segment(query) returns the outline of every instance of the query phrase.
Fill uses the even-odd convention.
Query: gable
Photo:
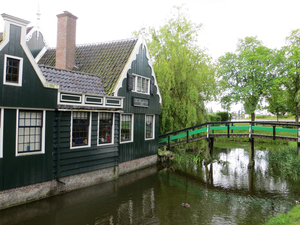
[[[32,54],[34,58],[36,58],[43,48],[46,47],[45,41],[43,35],[39,31],[35,30],[32,34],[27,37],[27,42],[26,42],[28,47]]]
[[[50,89],[45,87],[51,87],[56,88],[57,86],[47,83],[41,72],[36,64],[32,55],[26,44],[26,21],[7,15],[2,15],[6,21],[5,26],[5,39],[0,44],[0,90],[2,90],[2,94],[0,96],[0,106],[23,107],[29,107],[54,108],[56,105],[57,89]],[[18,82],[7,82],[6,67],[7,58],[19,60],[18,71]]]

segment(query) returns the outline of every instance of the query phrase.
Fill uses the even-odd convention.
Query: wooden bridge
[[[300,125],[287,123],[283,123],[262,121],[236,121],[234,122],[209,122],[180,130],[162,135],[159,136],[159,146],[169,149],[172,147],[184,144],[201,140],[207,140],[206,154],[206,158],[205,162],[209,163],[213,152],[213,148],[214,138],[228,138],[232,137],[243,138],[249,138],[249,169],[254,165],[254,139],[258,138],[263,139],[267,139],[289,141],[293,141],[297,142],[298,150],[298,155],[300,155]]]

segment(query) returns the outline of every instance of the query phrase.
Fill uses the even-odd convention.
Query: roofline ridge
[[[43,67],[50,68],[57,70],[65,71],[70,72],[74,74],[75,73],[85,75],[94,76],[100,78],[102,82],[102,77],[99,75],[88,73],[83,72],[79,71],[66,69],[62,69],[57,67],[50,66],[42,64],[38,64],[39,67]]]
[[[76,47],[86,46],[93,45],[107,44],[119,42],[124,41],[122,42],[126,41],[137,40],[139,39],[137,37],[133,37],[131,38],[123,39],[113,40],[101,42],[86,43],[84,44],[76,44]]]

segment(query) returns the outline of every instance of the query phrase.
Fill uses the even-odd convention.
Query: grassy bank
[[[269,163],[269,169],[270,173],[274,175],[275,174],[285,179],[289,179],[298,180],[300,179],[300,158],[298,155],[297,146],[295,145],[281,145],[283,146],[272,147],[268,149],[269,151],[268,159]]]
[[[300,225],[300,205],[298,205],[294,207],[289,213],[285,214],[279,214],[272,218],[267,222],[266,221],[265,225],[291,225],[289,224],[296,225]]]

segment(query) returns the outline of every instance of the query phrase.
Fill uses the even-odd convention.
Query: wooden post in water
[[[249,127],[249,160],[248,169],[252,168],[254,165],[254,138],[252,138],[252,125],[250,122]]]
[[[210,162],[212,158],[213,150],[213,146],[214,138],[207,138],[206,154],[205,159],[205,165],[208,165]]]

